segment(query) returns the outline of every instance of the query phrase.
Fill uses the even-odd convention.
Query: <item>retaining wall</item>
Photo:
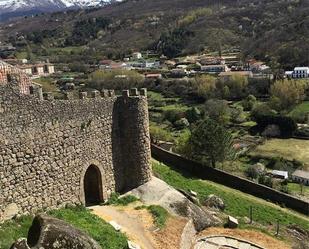
[[[202,179],[210,180],[217,183],[230,187],[255,196],[272,202],[278,204],[283,205],[289,208],[304,214],[307,215],[309,214],[309,203],[294,197],[278,191],[268,187],[234,175],[228,173],[221,170],[208,167],[182,157],[181,156],[171,152],[169,152],[157,146],[152,144],[151,148],[152,152],[152,157],[159,161],[177,168],[191,173]]]

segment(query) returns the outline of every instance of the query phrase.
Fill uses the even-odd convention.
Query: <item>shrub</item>
[[[245,172],[245,174],[249,177],[253,179],[257,179],[259,175],[259,173],[256,167],[253,166],[255,165],[252,165],[248,166]]]
[[[190,109],[186,111],[185,116],[190,123],[194,123],[199,120],[201,119],[202,115],[200,110],[196,107],[194,107],[190,108]]]
[[[164,120],[168,120],[169,122],[174,123],[183,117],[184,117],[184,113],[181,111],[173,109],[174,110],[168,110],[164,112]]]
[[[246,99],[241,102],[242,105],[245,111],[251,111],[256,103],[256,99],[255,96],[251,95],[249,95]]]
[[[176,121],[174,125],[177,129],[181,130],[190,126],[190,125],[189,121],[185,118],[181,118],[181,119]]]
[[[159,126],[150,125],[150,133],[152,142],[156,143],[157,142],[161,140],[162,141],[167,141],[172,142],[173,140],[172,135],[167,131],[162,128],[158,127]]]
[[[261,184],[265,185],[272,188],[273,186],[273,179],[271,177],[264,175],[260,175],[258,179],[258,183]]]

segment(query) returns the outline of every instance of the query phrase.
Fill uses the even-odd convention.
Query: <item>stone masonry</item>
[[[146,89],[142,89],[140,95],[136,88],[130,92],[125,90],[122,96],[115,96],[113,91],[94,92],[88,98],[87,93],[81,93],[79,99],[60,100],[54,100],[49,94],[43,99],[41,89],[35,89],[32,95],[22,95],[18,89],[9,84],[0,87],[0,220],[10,218],[10,214],[23,214],[34,213],[39,210],[61,207],[67,204],[85,204],[86,196],[84,182],[86,173],[90,166],[97,169],[99,177],[99,194],[101,202],[106,200],[112,192],[120,192],[128,190],[147,182],[151,178],[150,155],[150,143]]]

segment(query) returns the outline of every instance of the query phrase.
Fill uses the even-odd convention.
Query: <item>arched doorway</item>
[[[102,196],[102,183],[101,174],[99,168],[94,165],[90,165],[92,166],[89,166],[85,174],[84,179],[84,184],[85,202],[86,206],[94,205],[99,204],[103,201]]]

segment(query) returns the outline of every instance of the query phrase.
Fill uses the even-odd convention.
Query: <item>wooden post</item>
[[[276,232],[276,236],[280,235],[279,234],[279,229],[280,223],[279,225],[279,220],[277,220]]]
[[[252,206],[250,206],[249,211],[250,215],[249,213],[250,217],[250,224],[254,223],[253,222],[253,210]]]

